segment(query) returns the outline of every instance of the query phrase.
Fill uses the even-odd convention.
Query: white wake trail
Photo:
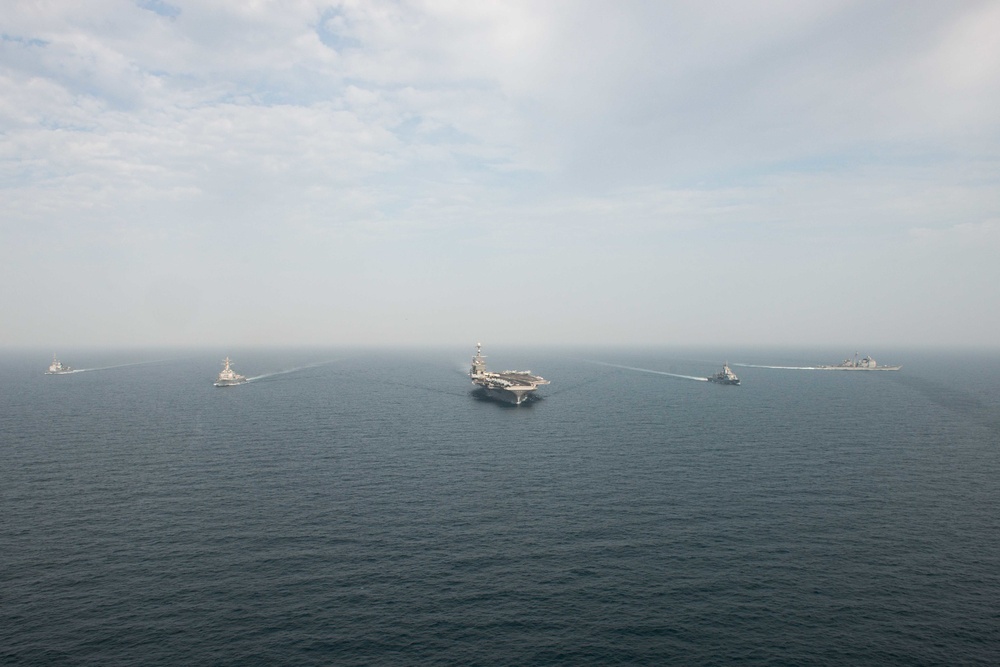
[[[333,363],[340,360],[336,359],[301,366],[290,369],[273,372],[247,378],[248,383],[252,381],[292,373]]]
[[[77,373],[103,371],[127,367],[137,366],[150,364],[161,363],[168,360],[163,359],[159,360],[128,363],[102,367],[88,368],[73,369],[67,372],[61,373],[62,374],[73,374]]]
[[[585,360],[586,362],[601,365],[618,368],[642,372],[698,381],[706,382],[709,380],[705,377],[700,377],[684,375],[654,370],[615,364],[592,360]]]
[[[732,363],[731,366],[769,369],[790,370],[825,370],[818,367],[803,367],[781,366],[759,365],[740,363]]]

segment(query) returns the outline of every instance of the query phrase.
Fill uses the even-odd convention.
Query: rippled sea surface
[[[1000,664],[1000,355],[910,352],[885,361],[905,364],[899,373],[843,373],[734,367],[744,385],[731,388],[663,374],[706,376],[729,362],[799,366],[837,361],[844,352],[640,350],[503,350],[486,348],[491,368],[529,368],[552,380],[539,401],[516,409],[474,398],[465,371],[472,350],[254,350],[195,353],[65,351],[64,363],[94,371],[46,377],[47,354],[0,354],[0,663],[12,665],[475,665],[751,664],[772,665]],[[257,379],[225,390],[211,386],[226,352],[238,371]]]

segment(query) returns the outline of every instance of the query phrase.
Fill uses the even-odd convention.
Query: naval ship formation
[[[481,343],[477,343],[476,354],[472,359],[472,363],[469,374],[473,384],[477,385],[486,396],[493,399],[515,405],[519,405],[531,398],[539,385],[549,384],[549,381],[528,371],[519,371],[509,370],[498,372],[490,372],[486,370],[485,358],[481,354]]]
[[[885,365],[879,366],[871,356],[866,356],[860,359],[857,352],[853,359],[846,359],[838,365],[827,365],[817,367],[822,370],[872,371],[897,371],[901,369],[901,365],[893,366],[889,366]]]
[[[535,397],[535,392],[540,385],[548,385],[549,381],[528,371],[508,370],[497,372],[487,371],[485,359],[481,353],[481,343],[477,343],[469,374],[472,383],[478,387],[480,394],[492,399],[515,405],[519,405]],[[858,371],[899,371],[903,366],[878,365],[871,356],[861,357],[856,353],[853,359],[849,358],[837,365],[827,365],[810,367],[815,370]],[[232,370],[230,357],[226,357],[223,363],[223,368],[214,384],[217,387],[225,387],[248,383],[248,378]],[[704,379],[710,382],[729,385],[741,385],[740,380],[726,363],[721,371]],[[63,365],[55,355],[45,374],[63,374],[75,372],[71,367]]]

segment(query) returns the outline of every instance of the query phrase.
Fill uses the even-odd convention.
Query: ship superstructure
[[[481,353],[481,343],[477,343],[476,354],[473,358],[469,374],[473,384],[477,385],[485,395],[493,399],[515,405],[520,405],[531,398],[539,385],[549,384],[549,381],[528,371],[509,370],[498,372],[487,371],[485,359]]]
[[[224,367],[220,373],[217,380],[213,385],[217,387],[223,387],[232,386],[248,382],[245,376],[237,374],[231,367],[231,361],[227,355],[223,363]]]
[[[64,366],[57,358],[54,353],[52,362],[45,374],[61,374],[74,372],[72,368],[68,366]]]
[[[885,365],[879,366],[871,356],[867,356],[860,358],[857,351],[853,359],[849,358],[837,365],[829,365],[819,366],[818,368],[823,370],[874,371],[897,371],[901,369],[901,365],[893,366],[889,366]]]
[[[706,378],[708,381],[720,384],[733,385],[740,385],[740,380],[730,368],[727,361],[724,365],[722,371]]]

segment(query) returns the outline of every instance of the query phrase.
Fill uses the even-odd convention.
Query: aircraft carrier
[[[469,374],[474,385],[478,386],[484,395],[495,400],[515,405],[520,405],[531,398],[539,385],[549,384],[549,381],[528,371],[509,370],[498,372],[490,372],[486,370],[485,358],[481,354],[481,343],[477,343],[476,354],[473,358]]]

